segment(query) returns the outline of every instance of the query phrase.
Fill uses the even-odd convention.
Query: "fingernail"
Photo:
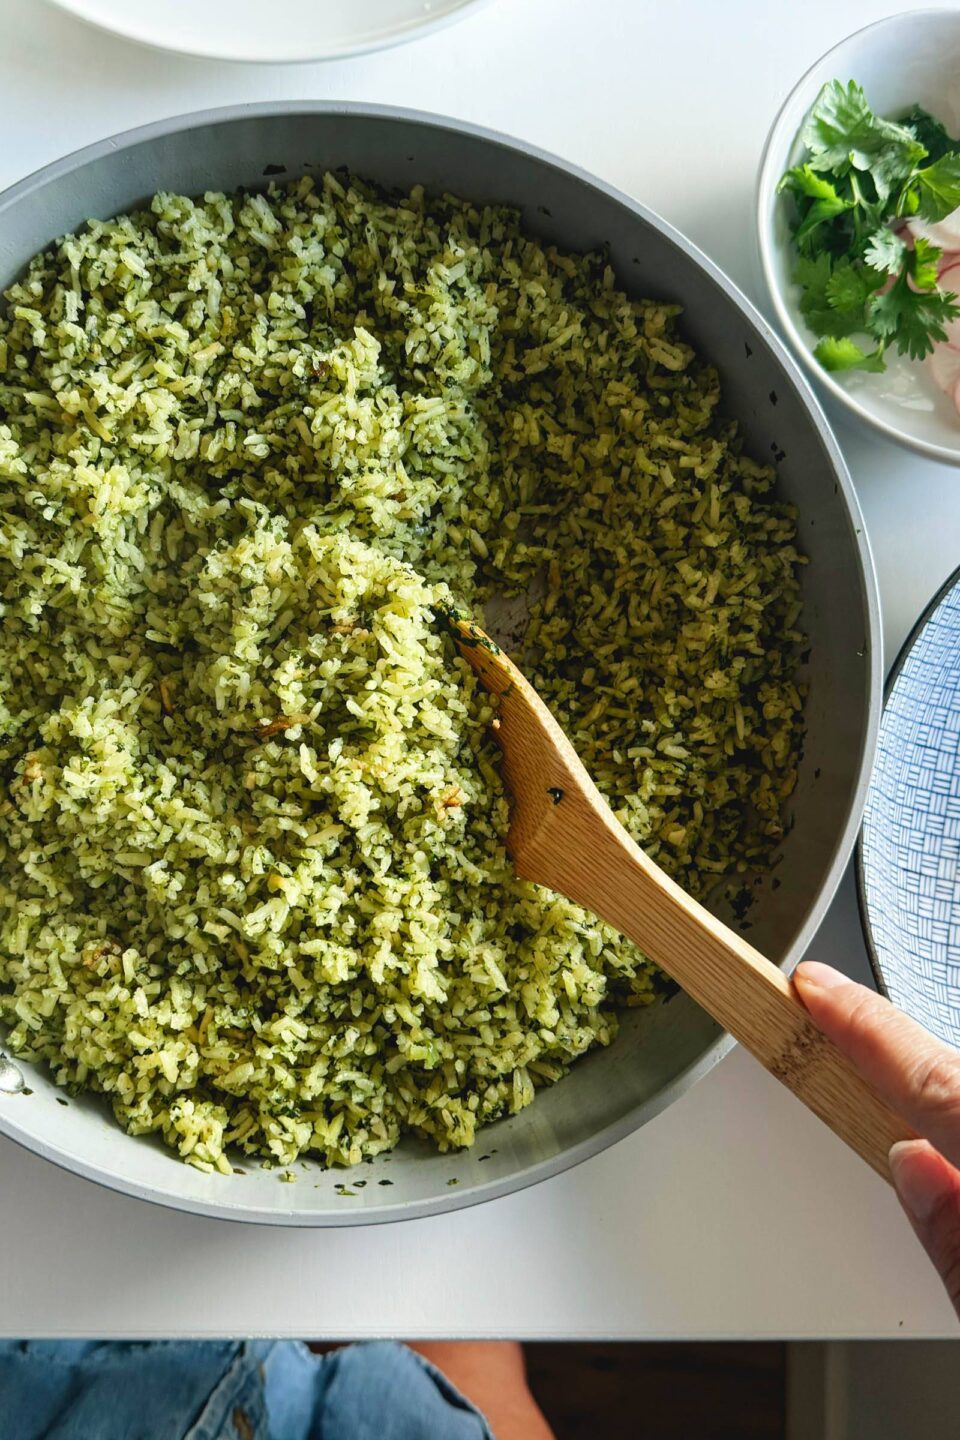
[[[817,961],[804,961],[796,968],[795,977],[802,985],[824,989],[832,989],[849,983],[847,977],[829,966]]]
[[[895,1142],[889,1153],[889,1163],[894,1185],[901,1202],[908,1213],[918,1224],[926,1224],[953,1187],[949,1169],[928,1143],[921,1140]]]

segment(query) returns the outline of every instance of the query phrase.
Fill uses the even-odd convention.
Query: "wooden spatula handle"
[[[640,850],[611,812],[564,733],[538,695],[501,649],[472,622],[456,617],[451,623],[462,653],[487,689],[499,697],[498,735],[503,749],[502,772],[513,805],[508,847],[519,875],[565,894],[630,938],[881,1176],[890,1180],[888,1154],[894,1142],[913,1137],[913,1131],[869,1086],[811,1020],[790,981],[771,962],[689,896]]]
[[[586,796],[572,795],[563,820],[568,829],[568,859],[562,885],[567,896],[584,904],[631,939],[879,1174],[889,1180],[888,1152],[894,1142],[913,1137],[914,1132],[862,1079],[850,1063],[813,1023],[791,983],[776,966],[684,892],[638,848],[605,807],[593,807]]]

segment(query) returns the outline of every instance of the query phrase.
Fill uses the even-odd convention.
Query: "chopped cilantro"
[[[877,371],[885,369],[881,351],[866,352],[850,338],[823,337],[818,343],[813,353],[827,371],[840,371],[854,369]]]
[[[937,161],[949,152],[960,152],[960,140],[952,139],[946,129],[935,117],[918,105],[914,105],[902,118],[901,123],[910,129],[927,152],[927,158],[932,162]]]
[[[894,345],[898,353],[920,360],[946,337],[945,325],[960,314],[957,296],[937,289],[939,249],[922,238],[911,243],[904,227],[907,216],[936,222],[960,206],[960,147],[933,116],[915,105],[899,123],[874,114],[860,85],[835,81],[824,86],[800,133],[808,156],[785,173],[778,188],[793,195],[792,233],[799,254],[793,278],[801,289],[800,310],[819,340],[814,353],[826,370],[883,370],[886,347]]]

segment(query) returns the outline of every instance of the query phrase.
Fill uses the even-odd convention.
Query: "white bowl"
[[[404,43],[460,18],[488,0],[277,0],[272,5],[250,0],[153,0],[50,0],[54,4],[94,26],[151,47],[208,58],[243,62],[278,63],[301,62],[341,58]]]
[[[799,312],[799,290],[792,280],[795,255],[788,224],[789,197],[776,195],[780,176],[802,157],[799,131],[822,86],[833,79],[858,81],[876,113],[895,118],[917,102],[936,116],[953,136],[960,134],[960,9],[913,11],[889,17],[860,30],[835,46],[811,67],[788,95],[770,131],[760,164],[757,197],[757,228],[760,264],[780,326],[818,385],[881,434],[933,459],[960,465],[960,416],[950,398],[940,392],[925,366],[887,353],[888,371],[878,375],[851,371],[841,376],[826,372],[812,354],[816,339]]]

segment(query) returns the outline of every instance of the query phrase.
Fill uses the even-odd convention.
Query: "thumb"
[[[853,1063],[868,1083],[921,1135],[927,1137],[948,1160],[960,1166],[960,1053],[942,1043],[881,996],[820,963],[805,961],[797,968],[794,979],[799,994],[815,1023]]]
[[[952,1304],[960,1317],[960,1172],[955,1169],[924,1139],[896,1143],[890,1151],[890,1166],[895,1187],[902,1205],[915,1231],[943,1281]]]

